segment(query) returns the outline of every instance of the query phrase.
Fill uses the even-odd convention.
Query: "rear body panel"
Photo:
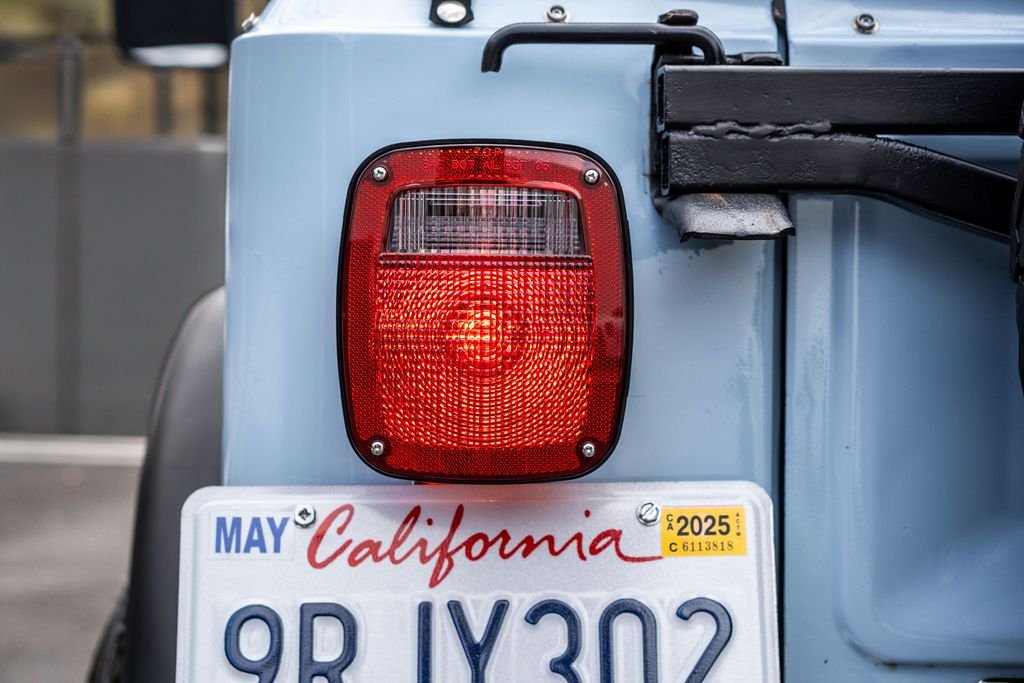
[[[787,242],[680,242],[651,204],[648,184],[650,47],[529,45],[510,48],[499,74],[479,72],[480,51],[489,33],[511,22],[541,20],[550,2],[475,2],[475,21],[461,29],[442,29],[427,22],[427,1],[372,3],[278,0],[234,47],[231,85],[225,441],[225,484],[247,485],[388,483],[354,454],[344,428],[336,352],[337,269],[346,193],[358,164],[382,146],[424,140],[525,140],[580,146],[603,158],[620,179],[630,231],[634,304],[632,369],[621,437],[608,462],[584,481],[751,480],[774,498],[778,520],[784,675],[788,681],[971,681],[1024,667],[1024,607],[1018,569],[1024,562],[1022,401],[1016,378],[1012,295],[1003,246],[871,200],[809,196],[791,201],[798,235]],[[730,52],[782,50],[794,65],[1019,66],[1024,62],[1024,10],[1010,2],[982,2],[952,13],[924,1],[876,8],[835,1],[789,0],[786,45],[781,42],[768,0],[692,5]],[[573,21],[651,21],[673,3],[581,0],[568,7]],[[954,153],[1007,168],[1019,150],[1019,140],[944,141]],[[881,30],[870,37],[854,32],[851,21],[864,10],[876,14]]]
[[[261,22],[262,29],[236,42],[232,74],[226,413],[226,475],[228,484],[317,484],[384,482],[350,448],[340,401],[335,333],[337,266],[346,192],[357,166],[377,149],[400,142],[459,139],[547,141],[586,148],[606,161],[620,179],[630,230],[634,300],[633,361],[624,423],[616,453],[587,481],[702,479],[751,479],[771,491],[774,479],[777,303],[775,245],[764,242],[681,245],[650,204],[648,176],[650,47],[531,45],[509,49],[502,73],[480,73],[480,53],[487,36],[504,24],[542,18],[547,5],[537,2],[481,3],[471,28],[444,29],[428,24],[423,2],[393,2],[387,15],[374,17],[364,3],[339,3],[333,15],[298,16],[300,2],[275,3]],[[702,7],[704,20],[720,29],[730,50],[776,50],[776,30],[765,2]],[[608,2],[581,3],[572,20],[649,20],[672,4]]]

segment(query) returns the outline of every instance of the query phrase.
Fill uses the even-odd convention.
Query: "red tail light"
[[[348,429],[355,448],[369,465],[386,474],[428,481],[531,481],[577,476],[597,467],[613,447],[621,420],[628,367],[629,298],[625,230],[617,187],[607,167],[579,153],[539,147],[458,145],[394,150],[370,160],[355,178],[350,196],[339,285],[339,352]]]

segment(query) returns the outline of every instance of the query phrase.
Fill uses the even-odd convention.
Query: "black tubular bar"
[[[657,125],[659,129],[683,128],[722,121],[750,124],[766,123],[785,125],[826,120],[836,132],[911,134],[1017,134],[1024,91],[1024,69],[969,69],[807,68],[783,66],[716,66],[664,64],[657,71]]]
[[[701,50],[706,64],[720,64],[725,62],[725,52],[721,41],[712,31],[700,26],[677,26],[654,23],[592,23],[570,24],[540,23],[519,23],[506,26],[495,32],[488,40],[483,51],[481,67],[482,72],[496,72],[501,69],[503,52],[509,47],[518,44],[640,44],[653,45],[678,50],[695,47]]]
[[[718,137],[686,132],[668,132],[661,136],[661,195],[670,197],[685,193],[706,193],[845,192],[874,195],[907,204],[972,227],[991,236],[1006,239],[1009,234],[1009,211],[1017,182],[1013,177],[914,145],[894,140],[847,134],[799,134],[762,138],[734,135]]]

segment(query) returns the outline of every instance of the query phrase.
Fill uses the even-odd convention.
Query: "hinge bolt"
[[[564,6],[555,4],[551,6],[546,13],[547,20],[554,23],[564,23],[568,21],[569,17],[568,11],[566,10]]]

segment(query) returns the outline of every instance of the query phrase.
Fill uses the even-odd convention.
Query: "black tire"
[[[123,591],[119,597],[95,650],[93,661],[88,678],[86,683],[125,683],[126,679],[125,675],[126,637],[127,631],[125,622],[127,602],[126,592]]]
[[[197,489],[221,483],[221,461],[224,294],[223,287],[200,299],[190,310],[179,329],[163,367],[153,408],[145,458],[140,477],[129,585],[119,599],[97,646],[87,683],[175,683],[177,617],[178,543],[168,546],[165,539],[179,539],[181,507],[189,495]]]

